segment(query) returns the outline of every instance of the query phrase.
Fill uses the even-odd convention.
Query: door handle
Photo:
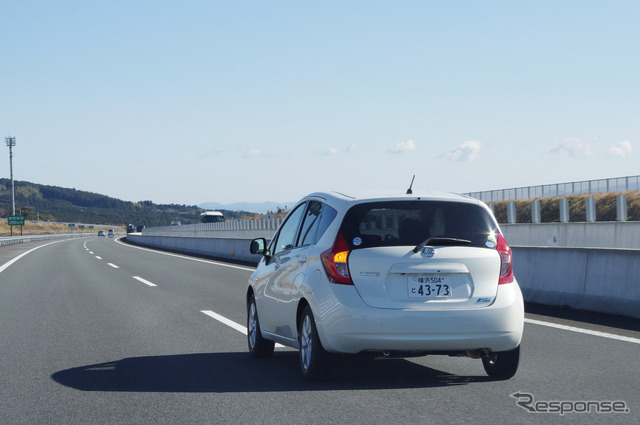
[[[298,257],[299,264],[300,263],[306,263],[308,258],[306,255],[302,255]]]

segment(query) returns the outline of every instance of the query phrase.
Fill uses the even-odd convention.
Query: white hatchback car
[[[509,379],[517,372],[524,321],[524,306],[521,292],[513,274],[511,252],[490,209],[478,200],[458,195],[440,193],[372,198],[358,198],[336,193],[314,193],[301,200],[291,211],[270,242],[262,238],[251,241],[251,252],[263,256],[249,281],[246,297],[249,353],[255,357],[270,357],[276,342],[299,349],[300,366],[305,380],[320,380],[329,377],[334,354],[372,353],[387,356],[406,356],[441,354],[482,359],[485,371],[493,379]]]

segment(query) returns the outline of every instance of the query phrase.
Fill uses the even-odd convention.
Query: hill
[[[90,192],[38,184],[22,181],[15,181],[15,192],[16,214],[26,215],[26,220],[35,220],[61,222],[120,225],[125,224],[144,225],[149,227],[170,225],[174,221],[179,221],[183,224],[199,223],[203,209],[196,206],[192,206],[172,204],[155,204],[151,201],[129,202]],[[0,179],[0,214],[4,217],[12,213],[11,184],[10,179]],[[252,216],[248,212],[221,210],[228,219]]]

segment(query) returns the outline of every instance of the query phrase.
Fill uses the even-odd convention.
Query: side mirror
[[[265,238],[259,238],[252,240],[250,246],[250,253],[255,255],[259,255],[268,256],[268,253],[267,242]]]

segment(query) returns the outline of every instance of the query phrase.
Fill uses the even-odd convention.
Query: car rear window
[[[355,205],[346,214],[341,227],[342,233],[354,249],[385,246],[415,246],[433,237],[431,245],[451,244],[453,240],[464,241],[461,245],[495,248],[495,232],[497,227],[491,215],[484,209],[477,205],[465,203],[436,201],[393,201],[391,202],[374,202]]]

